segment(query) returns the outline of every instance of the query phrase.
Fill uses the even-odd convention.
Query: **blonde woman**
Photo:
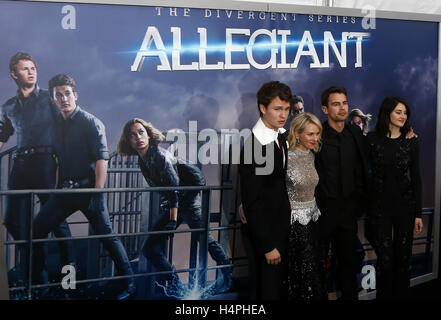
[[[319,151],[322,126],[318,118],[311,113],[301,113],[291,123],[288,140],[289,144],[286,184],[291,207],[291,221],[289,234],[288,255],[288,298],[296,300],[319,300],[326,299],[326,292],[324,278],[324,263],[321,254],[317,222],[320,215],[314,196],[315,188],[318,183],[318,175],[314,165],[315,152]]]

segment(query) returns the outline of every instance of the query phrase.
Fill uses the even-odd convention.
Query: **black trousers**
[[[288,258],[286,246],[278,249],[281,256],[281,263],[274,265],[268,264],[264,255],[259,248],[255,246],[255,242],[247,227],[242,226],[242,231],[245,236],[243,240],[249,261],[249,277],[250,285],[249,292],[251,300],[264,300],[268,301],[279,300],[287,300],[287,280]],[[288,241],[288,237],[285,242],[285,245]]]
[[[45,237],[65,219],[78,210],[80,210],[87,218],[96,235],[108,235],[114,233],[111,226],[108,210],[103,194],[96,194],[92,195],[86,194],[79,194],[75,195],[65,194],[61,195],[52,194],[49,199],[40,211],[34,221],[34,238],[40,239]],[[119,237],[108,237],[100,239],[104,247],[109,253],[114,263],[119,275],[132,275],[133,273],[126,251]],[[42,246],[39,242],[34,249],[34,272],[37,277],[45,269],[46,265],[45,255]],[[92,197],[95,200],[92,206]]]
[[[256,254],[254,251],[247,224],[241,223],[241,232],[242,242],[247,255],[248,263],[248,300],[257,300],[257,285]]]
[[[201,200],[199,192],[186,192],[180,199],[180,205],[178,209],[178,216],[177,225],[185,223],[192,229],[202,228],[201,211]],[[161,271],[174,271],[175,269],[164,254],[163,248],[168,239],[168,235],[151,235],[146,241],[142,250],[144,255],[147,259],[150,262]],[[208,252],[218,265],[227,265],[231,263],[227,255],[221,246],[213,237],[209,232],[208,234]],[[169,208],[165,207],[164,209],[161,208],[160,217],[155,223],[151,231],[163,231],[165,226],[169,221]],[[232,272],[231,267],[221,269],[224,276],[231,277]],[[172,281],[177,279],[175,274],[169,274],[163,277],[164,280]]]
[[[340,286],[342,295],[341,300],[358,300],[357,280],[356,276],[357,272],[356,239],[357,234],[356,203],[350,199],[346,199],[345,201],[332,199],[327,199],[327,202],[321,204],[320,208],[322,215],[319,220],[320,228],[320,239],[323,254],[326,260],[331,245],[331,249],[335,257],[338,278],[337,280]]]
[[[376,285],[377,291],[376,295],[377,299],[403,299],[410,297],[410,273],[412,250],[413,232],[415,217],[410,214],[399,214],[401,215],[383,216],[371,218],[373,234],[375,241],[375,251],[377,255],[376,274]]]
[[[56,163],[53,155],[45,153],[46,154],[35,154],[23,156],[19,156],[15,158],[13,166],[8,182],[8,188],[12,190],[27,189],[51,189],[55,187]],[[29,195],[13,195],[7,197],[7,207],[4,219],[4,224],[9,232],[15,240],[25,240],[29,239],[30,214],[32,203]],[[74,254],[73,245],[71,241],[59,241],[58,243],[60,250],[60,259],[63,266],[75,261]],[[56,237],[71,237],[71,233],[68,225],[66,221],[61,221],[61,223],[54,228],[53,232]],[[19,260],[25,274],[27,274],[27,245],[19,245]],[[42,208],[50,195],[44,194],[37,194]]]

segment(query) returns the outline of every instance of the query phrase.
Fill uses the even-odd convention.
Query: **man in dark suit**
[[[342,294],[341,298],[347,300],[354,300],[358,299],[356,272],[356,251],[357,219],[362,213],[364,207],[367,188],[367,162],[365,141],[360,128],[352,124],[347,124],[348,111],[347,90],[342,87],[331,87],[322,92],[322,109],[329,119],[323,123],[322,147],[316,158],[316,168],[319,175],[319,183],[316,189],[316,198],[322,213],[320,220],[321,231],[320,233],[324,254],[327,255],[331,244],[333,253],[336,257],[338,278]]]
[[[286,139],[281,135],[285,132],[283,128],[288,118],[292,96],[290,88],[286,85],[277,81],[264,83],[257,93],[258,107],[261,116],[252,130],[252,134],[248,137],[241,151],[241,160],[239,166],[241,197],[247,223],[246,228],[249,235],[254,256],[250,261],[250,268],[255,273],[256,289],[256,299],[275,300],[283,297],[282,285],[286,272],[286,252],[287,238],[290,221],[290,209],[285,182],[287,159],[287,148]]]

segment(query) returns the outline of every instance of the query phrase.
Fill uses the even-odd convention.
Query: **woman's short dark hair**
[[[285,84],[278,81],[273,81],[264,83],[257,93],[257,100],[258,108],[261,118],[263,113],[260,111],[260,107],[261,103],[266,109],[271,102],[271,101],[277,97],[281,100],[291,103],[292,97],[292,93],[290,87]]]
[[[156,128],[150,123],[142,119],[138,118],[133,118],[126,123],[124,127],[120,138],[118,144],[117,149],[118,153],[122,156],[137,155],[137,151],[131,147],[130,142],[130,132],[131,128],[134,124],[139,123],[145,128],[148,135],[150,139],[149,144],[159,145],[165,138],[161,131]]]
[[[389,126],[390,122],[390,115],[399,103],[401,103],[405,106],[407,115],[406,123],[405,121],[404,125],[400,129],[401,134],[405,135],[409,132],[411,128],[409,119],[410,121],[411,112],[409,107],[406,102],[402,98],[395,96],[391,96],[385,98],[382,103],[379,112],[378,118],[375,129],[377,133],[378,133],[382,136],[387,136],[391,134]]]

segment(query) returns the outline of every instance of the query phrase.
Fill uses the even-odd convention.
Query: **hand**
[[[268,264],[274,264],[272,265],[279,264],[281,261],[281,257],[279,252],[276,247],[272,251],[265,253],[265,257]]]
[[[423,225],[422,218],[416,218],[415,221],[414,231],[415,235],[416,235],[420,234],[423,230]]]
[[[247,222],[244,212],[242,204],[240,204],[239,211],[239,213],[240,219],[243,224],[247,224]]]
[[[408,133],[407,133],[405,138],[408,139],[414,138],[418,138],[418,136],[413,130],[413,129],[412,127]]]
[[[164,226],[164,230],[176,230],[177,225],[177,221],[175,220],[169,220],[169,222]]]

